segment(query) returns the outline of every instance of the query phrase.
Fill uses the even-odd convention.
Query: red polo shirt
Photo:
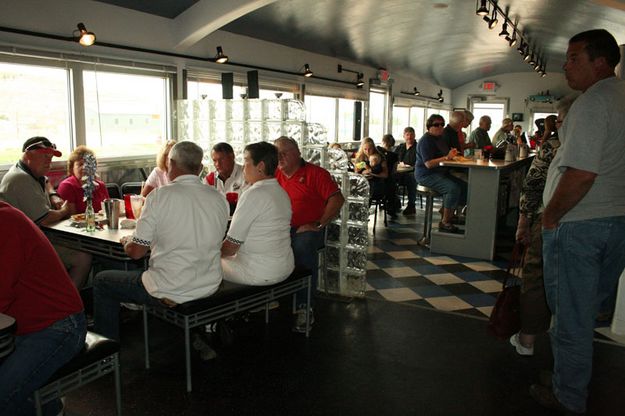
[[[72,282],[56,252],[49,241],[38,227],[20,211],[5,203],[0,201],[0,228],[2,235],[0,242],[0,263],[3,267],[0,271],[0,312],[13,317],[17,324],[17,336],[41,330],[59,320],[83,310],[83,304],[76,288]]]
[[[275,175],[278,182],[288,194],[291,201],[292,213],[291,226],[296,227],[309,223],[317,222],[322,216],[327,202],[330,197],[339,191],[338,187],[327,170],[312,164],[306,162],[290,177],[285,176],[280,169],[277,169]]]

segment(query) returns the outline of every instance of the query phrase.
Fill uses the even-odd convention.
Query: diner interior
[[[330,170],[347,200],[341,218],[328,227],[326,251],[321,254],[320,286],[315,305],[315,322],[308,337],[291,331],[291,301],[287,295],[271,310],[239,315],[208,335],[216,356],[207,361],[196,350],[191,353],[193,391],[185,390],[184,336],[165,321],[149,320],[151,367],[146,370],[142,311],[122,310],[120,355],[121,407],[124,415],[291,414],[553,415],[531,399],[527,389],[553,362],[547,333],[538,337],[534,357],[520,357],[508,342],[490,335],[487,322],[507,274],[518,215],[518,190],[529,161],[517,161],[513,168],[483,169],[468,192],[474,208],[458,235],[437,231],[441,199],[434,198],[430,207],[425,195],[417,196],[416,215],[388,215],[376,204],[367,204],[360,226],[350,215],[362,198],[356,176],[345,169],[365,136],[380,145],[383,134],[390,134],[401,144],[405,126],[413,127],[419,140],[431,114],[441,114],[447,124],[454,110],[470,110],[475,117],[466,134],[477,128],[481,115],[492,117],[491,138],[508,116],[530,137],[535,134],[537,120],[556,113],[557,101],[571,93],[562,69],[569,37],[585,29],[603,28],[612,33],[625,54],[625,2],[617,0],[541,1],[398,0],[376,1],[234,0],[4,0],[0,17],[0,180],[21,155],[23,141],[32,136],[48,136],[65,156],[54,160],[49,176],[57,185],[66,175],[67,154],[83,144],[97,153],[98,173],[113,197],[139,193],[161,145],[170,139],[193,140],[205,150],[205,174],[216,170],[208,154],[216,142],[230,142],[241,164],[243,144],[260,140],[271,142],[284,133],[296,138],[304,157]],[[616,415],[625,407],[625,339],[602,321],[595,331],[593,372],[587,415]],[[114,378],[106,376],[65,395],[65,415],[116,415]],[[349,243],[343,229],[355,230],[361,241]],[[326,148],[338,142],[345,152],[340,158]],[[94,37],[90,46],[78,41],[86,32]],[[407,190],[399,188],[399,200],[406,207]],[[90,289],[82,292],[87,308],[91,307]],[[476,15],[483,2],[488,10],[487,16]],[[623,76],[622,62],[616,73]]]

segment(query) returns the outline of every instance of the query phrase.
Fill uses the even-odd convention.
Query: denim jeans
[[[113,270],[108,270],[99,273],[95,276],[93,288],[95,332],[112,339],[119,340],[119,317],[120,303],[125,302],[138,304],[157,305],[161,304],[159,300],[148,293],[144,287],[141,278],[142,270],[129,271]]]
[[[401,176],[401,178],[404,178],[404,184],[406,187],[407,196],[408,200],[408,206],[414,207],[416,200],[416,193],[417,181],[414,174],[406,174]]]
[[[311,303],[317,288],[318,280],[318,255],[317,251],[324,246],[325,231],[310,231],[299,233],[295,233],[296,227],[291,227],[291,243],[295,260],[295,265],[303,267],[311,271],[312,276],[311,283]],[[297,306],[306,304],[307,295],[306,290],[302,290],[296,293],[296,302]]]
[[[587,387],[591,377],[592,367],[594,324],[599,305],[609,294],[609,288],[615,288],[620,275],[625,267],[625,216],[614,217],[561,223],[557,228],[550,230],[543,230],[543,251],[545,288],[548,304],[554,316],[550,333],[554,359],[553,388],[554,394],[564,406],[575,412],[584,412],[586,407]]]
[[[49,378],[61,367],[68,362],[84,347],[86,332],[86,322],[84,313],[80,312],[57,321],[46,328],[39,331],[15,337],[15,350],[0,366],[0,415],[22,416],[35,414],[33,394],[36,390],[45,385]],[[52,401],[43,406],[44,415],[56,415],[61,409],[61,401]]]
[[[435,173],[421,178],[418,182],[422,185],[431,188],[435,191],[443,196],[443,208],[453,209],[466,204],[467,196],[467,183],[459,178],[449,175]]]

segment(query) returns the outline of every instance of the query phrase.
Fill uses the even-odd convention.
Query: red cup
[[[124,203],[126,218],[129,219],[134,219],[134,215],[132,209],[130,198],[132,194],[124,194]]]

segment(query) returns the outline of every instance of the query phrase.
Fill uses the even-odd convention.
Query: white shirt
[[[287,193],[278,183],[276,178],[257,181],[240,196],[226,239],[241,246],[235,256],[221,259],[224,270],[224,279],[241,283],[255,285],[267,285],[277,283],[287,278],[294,269],[294,260],[290,236],[291,204]]]
[[[243,173],[243,169],[241,165],[235,163],[231,174],[229,178],[224,181],[220,178],[218,172],[215,172],[215,188],[220,192],[224,194],[234,192],[240,194],[242,194],[245,190],[249,188],[249,184],[245,181]]]
[[[224,196],[205,184],[196,175],[183,175],[178,177],[170,184],[156,189],[148,195],[132,241],[151,248],[151,252],[148,269],[142,274],[142,281],[149,294],[157,298],[168,298],[177,303],[182,303],[211,295],[217,290],[222,278],[222,271],[219,259],[222,240],[226,231],[229,212],[229,206]]]

